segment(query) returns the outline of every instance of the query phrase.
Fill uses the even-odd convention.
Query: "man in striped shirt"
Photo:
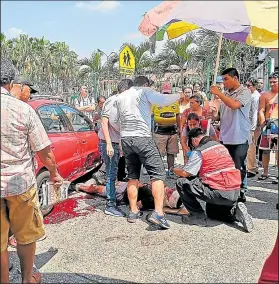
[[[74,103],[76,108],[85,114],[89,119],[93,121],[93,112],[95,109],[95,102],[94,98],[89,96],[88,89],[86,86],[82,86],[81,89],[80,96],[75,99]]]

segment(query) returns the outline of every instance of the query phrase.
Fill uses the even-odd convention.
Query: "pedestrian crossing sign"
[[[135,58],[129,46],[125,46],[120,53],[119,58],[119,65],[120,73],[122,74],[131,75],[134,73],[135,69]]]

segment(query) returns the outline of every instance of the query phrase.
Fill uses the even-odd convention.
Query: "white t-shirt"
[[[115,122],[117,114],[116,102],[117,96],[117,95],[108,98],[105,102],[102,110],[101,117],[105,117],[109,119],[109,123],[108,128],[110,137],[112,142],[119,143],[120,141],[120,128],[119,124]],[[102,128],[100,128],[98,135],[100,139],[105,140],[104,134]]]
[[[77,107],[90,106],[95,104],[95,101],[93,97],[88,97],[90,96],[84,97],[78,96],[80,97],[76,98],[74,102],[76,108]],[[81,112],[85,115],[90,119],[93,120],[93,112],[90,112],[83,111]]]
[[[258,116],[258,112],[259,100],[261,95],[260,94],[256,89],[252,94],[251,97],[251,103],[249,115],[251,126],[251,130],[254,131],[257,127]]]
[[[179,100],[180,96],[179,94],[162,94],[152,90],[151,88],[145,87],[131,87],[131,88],[118,95],[116,102],[117,110],[118,114],[115,122],[120,122],[120,128],[121,138],[126,137],[152,137],[151,130],[151,105],[167,106]]]

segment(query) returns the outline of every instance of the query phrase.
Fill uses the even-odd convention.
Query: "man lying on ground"
[[[174,173],[182,178],[177,179],[176,186],[184,205],[190,214],[183,217],[183,222],[190,225],[207,226],[207,220],[206,207],[207,203],[217,205],[227,209],[228,214],[230,214],[233,221],[239,221],[247,232],[251,231],[253,227],[252,217],[248,214],[247,209],[244,203],[237,202],[240,191],[241,179],[240,171],[236,167],[227,149],[222,145],[216,141],[212,141],[211,138],[205,135],[201,128],[193,128],[188,134],[189,147],[193,150],[184,168],[175,168]]]
[[[165,187],[164,211],[165,213],[183,215],[188,213],[188,212],[183,205],[178,193],[176,189],[172,188]],[[138,192],[137,206],[141,211],[146,210],[154,210],[154,199],[152,193],[151,184],[141,184],[140,182]],[[106,197],[106,185],[84,184],[76,184],[76,191],[81,191],[92,194],[93,193],[97,194],[103,197]],[[115,185],[116,189],[116,198],[117,204],[129,204],[127,192],[127,188],[128,182],[121,182],[117,181]]]

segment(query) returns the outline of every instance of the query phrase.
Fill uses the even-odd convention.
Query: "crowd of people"
[[[153,82],[142,76],[135,78],[134,82],[129,79],[122,80],[119,84],[118,93],[111,97],[104,103],[101,115],[102,127],[99,133],[102,156],[106,166],[104,180],[95,184],[78,186],[81,190],[92,193],[106,193],[108,202],[104,213],[115,216],[125,216],[125,214],[117,205],[121,200],[129,205],[130,210],[127,217],[128,222],[132,223],[142,216],[142,209],[154,209],[147,220],[163,228],[170,228],[163,212],[175,212],[182,215],[184,223],[207,225],[207,217],[230,221],[240,221],[248,233],[253,227],[253,222],[245,207],[247,186],[247,178],[252,177],[254,168],[259,166],[258,153],[264,140],[271,141],[272,145],[262,153],[268,154],[276,143],[275,136],[266,135],[265,129],[270,128],[270,122],[278,126],[274,110],[277,106],[278,77],[277,73],[271,74],[269,78],[273,100],[266,102],[266,108],[272,109],[274,115],[270,121],[270,111],[265,112],[265,120],[261,124],[259,116],[260,98],[265,96],[265,92],[259,90],[262,86],[262,79],[250,78],[243,86],[239,80],[239,75],[236,69],[230,67],[217,77],[216,86],[212,86],[210,90],[215,99],[209,103],[200,90],[200,85],[196,83],[192,86],[185,86],[179,95],[172,94],[172,85],[168,82],[163,83],[158,93],[153,86]],[[125,157],[128,182],[117,184],[117,170],[120,155]],[[165,178],[178,178],[175,189],[169,191],[180,200],[173,205],[169,201],[168,188],[164,188]],[[183,150],[184,168],[174,168],[175,158],[179,152],[179,141]],[[141,186],[139,182],[142,167],[150,177],[150,184]],[[145,198],[152,202],[148,206],[138,206]],[[203,146],[212,157],[201,155]],[[162,161],[165,156],[167,164],[167,175]],[[264,171],[259,177],[261,181],[266,176]],[[207,125],[210,118],[215,124]],[[121,192],[119,200],[114,195]],[[194,146],[195,138],[200,142]],[[224,158],[223,164],[220,155]]]
[[[174,94],[170,82],[164,82],[159,90],[155,90],[153,81],[144,76],[138,76],[134,80],[124,79],[119,82],[117,90],[108,98],[101,96],[97,98],[97,104],[88,94],[87,86],[82,86],[80,95],[74,99],[75,107],[89,117],[93,122],[99,137],[99,149],[104,163],[99,171],[106,176],[102,179],[99,173],[94,175],[96,181],[91,184],[77,184],[77,190],[98,194],[106,198],[105,214],[117,217],[127,217],[128,223],[134,223],[141,218],[144,210],[153,210],[148,216],[148,221],[162,229],[171,228],[165,214],[181,214],[183,223],[190,225],[207,226],[209,218],[230,222],[240,222],[246,232],[253,230],[253,221],[245,205],[248,178],[258,174],[259,162],[263,164],[263,172],[259,177],[260,181],[268,178],[268,168],[271,150],[278,144],[278,74],[274,73],[269,76],[270,90],[265,92],[260,78],[251,78],[242,86],[236,68],[228,68],[217,77],[216,85],[210,88],[212,100],[208,100],[199,83],[189,86],[184,86],[181,92]],[[40,283],[40,275],[32,273],[36,244],[45,234],[42,217],[39,206],[35,174],[33,164],[33,154],[37,154],[50,173],[50,180],[57,189],[63,182],[56,165],[55,158],[50,147],[51,143],[39,118],[33,109],[26,103],[32,94],[38,92],[31,82],[21,76],[15,76],[15,68],[9,60],[1,58],[1,283],[9,283],[9,266],[7,246],[11,233],[15,236],[17,243],[17,251],[20,259],[23,283]],[[184,164],[179,166],[175,165],[175,159],[180,150],[179,142],[183,150]],[[143,167],[150,178],[150,182],[143,184],[140,180]],[[166,186],[166,179],[176,179],[176,188],[170,188]],[[130,210],[127,214],[120,209],[119,204],[127,204]],[[167,170],[163,164],[166,156]]]

